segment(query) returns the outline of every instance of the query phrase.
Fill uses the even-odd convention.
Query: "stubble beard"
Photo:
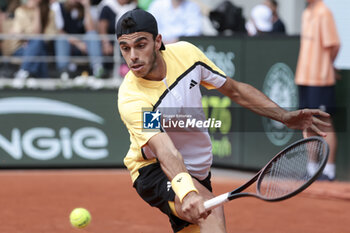
[[[152,72],[153,71],[154,71],[157,66],[157,54],[155,50],[155,45],[153,51],[152,55],[151,66],[149,70],[143,77],[144,78],[148,79],[147,78],[147,76],[149,76]]]

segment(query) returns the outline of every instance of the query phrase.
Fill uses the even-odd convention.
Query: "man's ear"
[[[160,50],[162,42],[162,38],[161,34],[158,34],[155,39],[156,47],[157,50]]]

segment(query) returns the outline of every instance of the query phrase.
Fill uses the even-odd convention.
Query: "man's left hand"
[[[331,116],[327,113],[317,109],[303,109],[301,110],[286,112],[282,117],[282,122],[288,127],[292,129],[297,129],[301,130],[310,129],[319,135],[325,137],[327,134],[321,130],[320,131],[320,126],[327,127],[328,127],[332,126],[328,123],[323,121],[316,117],[316,116],[325,117],[329,117]]]

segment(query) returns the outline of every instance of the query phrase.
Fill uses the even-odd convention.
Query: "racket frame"
[[[251,197],[255,197],[262,200],[271,202],[280,201],[287,199],[303,191],[317,179],[323,170],[326,164],[328,159],[329,149],[328,145],[323,138],[317,136],[313,136],[307,138],[298,140],[285,148],[276,155],[252,178],[247,182],[243,185],[230,192],[222,194],[209,200],[205,201],[204,206],[206,210],[210,210],[214,208],[227,202],[237,198],[250,196]],[[321,141],[325,148],[323,152],[325,156],[324,156],[320,166],[315,174],[309,178],[310,179],[300,187],[292,192],[280,197],[276,198],[265,198],[259,194],[259,188],[262,181],[261,177],[264,172],[269,166],[272,163],[285,153],[285,152],[291,148],[308,141],[313,141],[316,140]],[[245,192],[242,193],[245,189],[252,185],[256,180],[257,182],[256,190],[257,194]]]
[[[311,137],[299,140],[287,147],[276,155],[275,157],[271,159],[265,167],[259,172],[259,176],[257,179],[257,183],[256,190],[258,194],[257,197],[265,201],[269,201],[271,202],[284,200],[296,195],[304,190],[314,182],[319,176],[322,172],[327,163],[329,152],[329,147],[328,145],[323,138],[316,136],[312,136],[314,137]],[[265,198],[261,195],[259,195],[260,191],[260,186],[263,179],[261,179],[262,175],[266,169],[268,169],[269,165],[275,161],[280,157],[283,156],[283,153],[291,148],[296,146],[299,144],[305,143],[308,141],[313,141],[316,140],[321,141],[323,146],[324,146],[324,150],[322,151],[325,156],[323,156],[323,160],[320,163],[320,165],[316,173],[311,176],[302,186],[292,192],[289,193],[283,196],[276,198]]]

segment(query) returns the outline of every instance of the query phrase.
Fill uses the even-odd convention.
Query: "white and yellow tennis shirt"
[[[121,117],[129,132],[131,144],[128,152],[124,160],[125,164],[131,173],[132,180],[135,181],[139,174],[138,169],[158,161],[147,144],[148,140],[153,136],[161,132],[162,129],[146,132],[143,128],[143,112],[145,108],[151,109],[154,111],[164,108],[173,108],[177,109],[192,108],[202,108],[201,95],[199,83],[208,89],[220,88],[225,82],[226,78],[225,74],[196,47],[187,42],[178,42],[176,43],[167,45],[165,50],[161,52],[167,67],[167,73],[165,78],[161,81],[152,81],[137,77],[130,71],[126,76],[122,84],[119,89],[118,100],[118,106]],[[199,132],[190,131],[186,132],[167,132],[177,149],[183,157],[186,167],[191,175],[201,180],[207,177],[212,161],[212,148],[210,138],[208,132],[204,131]]]

